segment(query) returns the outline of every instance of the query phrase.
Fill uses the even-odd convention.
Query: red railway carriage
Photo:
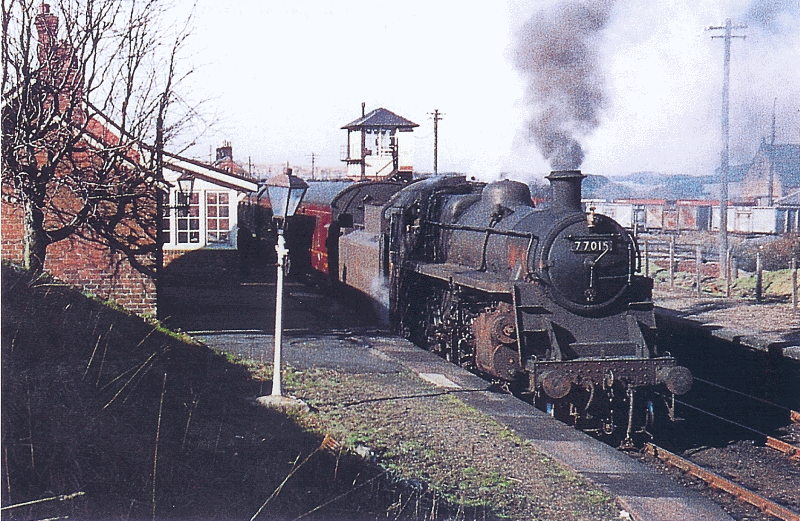
[[[286,238],[292,265],[292,271],[296,274],[306,274],[313,277],[321,275],[338,279],[338,256],[330,254],[338,251],[338,241],[341,228],[364,228],[364,207],[385,204],[392,195],[411,182],[409,178],[392,178],[387,180],[355,182],[348,180],[308,181],[309,187],[303,201],[286,232]]]
[[[336,180],[316,181],[312,180],[307,182],[309,187],[303,200],[286,232],[287,242],[292,258],[292,269],[297,273],[315,273],[328,275],[328,236],[331,223],[331,204],[334,198],[341,192],[354,184],[352,180]]]

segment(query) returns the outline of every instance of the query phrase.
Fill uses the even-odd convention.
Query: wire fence
[[[666,239],[640,239],[641,256],[642,260],[641,271],[645,276],[649,277],[657,272],[666,271],[670,290],[675,288],[677,275],[681,273],[691,275],[694,293],[699,297],[705,294],[731,297],[733,287],[740,274],[737,257],[732,254],[732,250],[728,249],[726,262],[722,265],[727,268],[724,273],[720,273],[720,258],[718,250],[712,245],[692,243],[680,243],[674,235]],[[754,291],[756,303],[761,303],[764,299],[764,282],[763,253],[759,250],[755,255],[755,286]],[[791,300],[794,311],[798,310],[798,259],[796,255],[791,258],[786,267],[790,272],[791,284]],[[720,292],[720,280],[725,288]]]

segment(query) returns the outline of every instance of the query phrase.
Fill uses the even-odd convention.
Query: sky
[[[231,141],[235,160],[248,164],[289,164],[309,168],[313,152],[317,166],[339,166],[347,132],[340,127],[360,117],[362,101],[368,110],[383,107],[420,125],[415,131],[415,171],[433,171],[433,110],[440,110],[438,172],[460,172],[490,181],[503,175],[520,180],[544,175],[552,168],[540,146],[530,140],[531,130],[554,98],[558,104],[573,87],[546,89],[552,100],[542,98],[541,67],[528,67],[528,53],[546,46],[536,37],[543,23],[560,27],[559,38],[572,39],[581,47],[594,101],[589,119],[563,123],[582,149],[581,170],[587,174],[612,175],[643,171],[699,175],[713,173],[720,160],[724,43],[705,28],[724,25],[726,17],[748,28],[733,31],[747,38],[731,41],[730,121],[731,125],[730,155],[732,165],[749,161],[763,138],[770,139],[773,105],[776,113],[776,143],[800,142],[800,0],[634,0],[465,2],[428,0],[381,2],[361,0],[297,0],[290,2],[240,0],[196,0],[192,33],[183,60],[195,69],[187,85],[190,97],[203,101],[204,119],[216,121],[183,154],[203,161],[224,141]],[[576,5],[590,8],[600,21],[589,31],[582,31],[580,19],[569,21]]]

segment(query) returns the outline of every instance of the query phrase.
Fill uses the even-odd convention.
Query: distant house
[[[747,200],[763,205],[772,205],[775,200],[785,196],[794,191],[800,189],[800,144],[790,144],[770,145],[763,140],[742,182],[742,196]]]
[[[134,220],[122,215],[122,222],[149,247],[146,262],[155,266],[155,275],[118,250],[109,246],[109,242],[88,227],[80,228],[67,237],[48,246],[44,269],[60,279],[107,300],[112,300],[136,313],[157,315],[159,293],[165,283],[186,281],[212,282],[235,270],[238,223],[238,203],[258,187],[255,182],[239,174],[176,155],[164,152],[157,182],[150,184],[138,210],[143,218]],[[81,89],[75,89],[78,98],[75,129],[80,137],[80,159],[85,166],[81,173],[91,177],[93,160],[110,148],[118,148],[126,134],[113,122],[85,100]],[[24,213],[12,187],[4,182],[2,212],[2,259],[20,263],[23,257]],[[140,143],[128,139],[123,151],[119,174],[123,179],[142,174],[144,165],[154,157],[155,151]],[[64,42],[55,42],[47,35],[54,34],[57,20],[44,3],[36,20],[40,44],[65,46]],[[58,189],[59,183],[54,183],[48,197],[62,201],[62,207],[69,207],[75,196]],[[182,194],[179,190],[178,178],[192,179],[191,194]],[[45,214],[45,226],[58,223],[61,216],[56,212],[50,211]],[[74,156],[73,163],[57,163],[56,172],[74,173]]]
[[[379,108],[365,114],[362,104],[362,116],[342,127],[347,133],[347,145],[343,148],[342,159],[347,165],[347,177],[354,179],[362,179],[391,176],[400,173],[410,175],[413,171],[413,154],[414,148],[413,131],[418,125],[384,108]]]
[[[217,169],[242,177],[248,178],[252,177],[249,172],[233,160],[233,149],[230,141],[224,141],[221,147],[216,148],[216,158],[212,164]]]

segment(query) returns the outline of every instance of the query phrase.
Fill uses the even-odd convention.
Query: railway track
[[[694,381],[702,383],[731,393],[771,407],[777,409],[784,411],[788,416],[789,421],[793,423],[800,424],[800,412],[793,410],[789,408],[749,394],[694,376]]]
[[[745,502],[772,516],[776,517],[784,521],[800,521],[800,514],[782,506],[724,477],[690,461],[653,444],[647,443],[643,449],[645,453],[660,460],[669,465],[679,469],[688,474],[701,480],[711,487],[725,492],[740,500]]]
[[[710,488],[724,493],[708,493],[727,510],[739,514],[737,518],[765,520],[800,520],[800,448],[796,445],[800,437],[800,413],[792,409],[759,397],[700,378],[696,378],[697,385],[692,394],[674,402],[679,415],[686,418],[683,427],[675,430],[676,438],[664,437],[658,443],[665,442],[677,448],[682,457],[654,443],[645,443],[642,452],[680,470],[690,483],[696,485],[690,478],[700,479]],[[759,509],[761,513],[745,506],[741,501]],[[778,439],[776,432],[783,432],[782,439]]]
[[[693,410],[754,434],[762,440],[765,445],[786,455],[789,459],[800,462],[800,447],[775,437],[768,433],[761,430],[730,419],[677,399],[676,403]],[[703,379],[695,378],[695,381],[724,391],[782,412],[785,416],[787,421],[800,427],[800,412],[752,395]]]
[[[738,422],[731,420],[676,399],[675,402],[676,403],[693,410],[752,433],[756,435],[764,440],[764,445],[782,453],[792,460],[800,462],[800,448],[792,444],[770,435],[755,428],[749,427]]]

